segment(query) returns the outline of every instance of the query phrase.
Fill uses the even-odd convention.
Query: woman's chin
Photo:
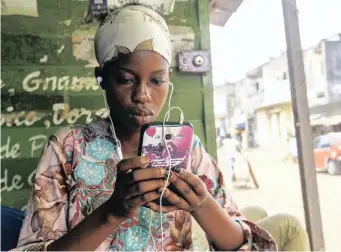
[[[142,127],[143,126],[148,123],[154,122],[155,118],[152,116],[141,116],[133,115],[128,117],[123,123],[126,127],[127,128],[131,131],[140,131]]]
[[[153,116],[147,116],[133,115],[132,117],[134,120],[136,124],[137,125],[141,128],[144,125],[153,121],[154,120]]]

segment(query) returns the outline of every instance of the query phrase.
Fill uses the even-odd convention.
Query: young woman
[[[238,211],[230,196],[223,186],[221,174],[216,164],[206,152],[196,136],[192,145],[190,167],[175,168],[171,174],[170,182],[180,192],[179,196],[166,188],[164,197],[173,205],[163,208],[163,214],[161,219],[158,205],[151,201],[160,198],[160,193],[166,184],[166,168],[146,168],[148,162],[147,158],[137,156],[141,126],[156,119],[165,103],[169,91],[171,51],[171,46],[168,28],[161,16],[147,7],[134,5],[119,9],[108,16],[98,29],[95,39],[95,51],[99,66],[95,71],[98,80],[102,80],[101,87],[105,90],[113,125],[108,118],[96,118],[90,124],[63,129],[55,135],[51,136],[43,152],[37,171],[32,194],[18,244],[19,250],[140,250],[182,250],[194,249],[195,233],[192,232],[192,223],[194,219],[206,234],[211,249],[226,250],[275,250],[276,246],[271,236],[260,228],[246,220]],[[162,238],[161,224],[165,232]],[[115,131],[118,141],[114,137]]]

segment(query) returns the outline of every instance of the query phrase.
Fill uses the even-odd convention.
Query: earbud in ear
[[[100,76],[99,75],[96,79],[99,86],[102,91],[103,89],[102,84],[103,78]]]
[[[103,86],[104,82],[103,84],[104,79],[103,76],[103,72],[101,68],[100,67],[96,67],[94,70],[94,74],[96,78],[96,80],[100,88],[102,89],[104,88]]]
[[[98,85],[102,85],[101,84],[103,80],[101,76],[99,76],[96,78]]]

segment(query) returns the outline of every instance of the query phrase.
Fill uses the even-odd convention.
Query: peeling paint
[[[40,63],[46,63],[48,59],[48,55],[45,54],[41,59],[40,57]]]
[[[5,88],[5,83],[1,80],[0,81],[0,88],[1,90],[4,86]]]
[[[59,54],[64,50],[65,46],[66,45],[62,45],[60,49],[57,50],[58,55]]]
[[[172,67],[174,67],[177,65],[176,58],[177,57],[177,53],[181,51],[194,50],[195,46],[195,34],[191,26],[176,26],[170,25],[169,28],[171,34],[172,48]]]
[[[15,94],[15,89],[13,88],[11,88],[8,90],[9,96],[14,96]]]
[[[115,9],[124,5],[132,3],[141,4],[146,5],[150,7],[154,10],[162,14],[163,15],[168,15],[173,12],[175,0],[107,0],[108,5],[110,9]]]
[[[72,43],[73,41],[72,50],[73,54],[76,59],[84,61],[88,63],[88,64],[84,66],[87,67],[92,68],[97,66],[98,65],[97,61],[95,57],[94,48],[94,38],[97,27],[97,26],[98,25],[94,24],[89,25],[91,26],[81,27],[77,29],[72,32]]]
[[[63,24],[69,27],[71,25],[72,21],[71,19],[66,19],[68,20],[61,21],[58,23]]]
[[[37,17],[40,15],[38,13],[37,0],[1,0],[1,14],[2,16],[11,15],[19,15]]]

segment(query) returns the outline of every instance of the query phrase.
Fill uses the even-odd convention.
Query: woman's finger
[[[167,188],[164,191],[163,198],[167,199],[168,201],[178,209],[184,210],[187,211],[191,211],[191,207],[189,203],[183,198],[182,198]],[[159,190],[158,192],[160,196],[164,188],[159,188]]]
[[[169,181],[178,191],[185,200],[187,200],[190,205],[196,205],[198,202],[199,201],[198,196],[188,184],[183,180],[175,174],[173,174]]]
[[[126,201],[129,203],[130,203],[133,208],[137,208],[142,206],[143,205],[152,201],[160,197],[160,195],[157,191],[153,191],[151,192],[147,192],[147,193],[136,196]]]
[[[155,191],[157,189],[166,185],[166,181],[163,179],[155,179],[153,180],[141,181],[134,184],[132,184],[129,186],[128,187],[124,197],[126,199],[128,199],[138,195],[146,193],[151,191]]]
[[[176,167],[173,169],[176,175],[181,179],[188,185],[189,185],[198,196],[206,196],[207,192],[207,190],[206,186],[202,180],[197,176],[191,172],[184,169],[178,168],[180,167]]]
[[[131,183],[134,183],[138,181],[148,180],[152,179],[165,178],[167,174],[168,169],[167,171],[165,168],[147,168],[143,169],[137,169],[133,171],[128,175],[132,176],[130,177]]]
[[[162,206],[162,210],[160,206],[161,205],[159,205],[154,202],[150,202],[146,204],[146,208],[147,207],[151,209],[155,212],[160,212],[161,209],[162,211],[162,213],[167,213],[172,212],[179,209],[177,208],[179,207],[173,206]]]
[[[148,167],[149,161],[147,157],[143,157],[139,156],[141,157],[135,157],[127,159],[125,159],[119,162],[117,166],[118,171],[122,173],[125,173],[132,169]]]

